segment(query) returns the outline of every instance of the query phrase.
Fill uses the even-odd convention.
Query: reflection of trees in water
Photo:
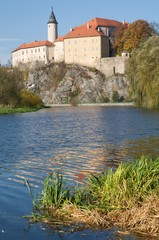
[[[47,159],[42,159],[36,158],[28,160],[24,160],[19,163],[14,164],[14,174],[9,177],[8,180],[13,181],[20,182],[24,182],[24,179],[26,179],[32,184],[37,187],[41,185],[45,177],[50,173],[61,172],[70,182],[70,184],[77,182],[81,183],[89,174],[100,173],[107,169],[111,167],[112,168],[116,169],[120,162],[125,161],[131,161],[135,158],[139,157],[144,154],[146,155],[157,156],[159,153],[159,137],[155,137],[151,138],[139,139],[131,141],[124,142],[117,144],[104,144],[100,146],[95,147],[95,145],[87,147],[65,148],[54,153],[54,157]]]
[[[130,156],[134,158],[139,157],[142,155],[157,156],[159,155],[159,137],[153,137],[149,138],[139,139],[129,142],[128,143],[127,149]]]
[[[60,171],[69,179],[77,182],[81,182],[85,178],[91,173],[98,173],[102,172],[110,167],[115,169],[119,164],[120,162],[125,161],[130,161],[144,154],[153,156],[159,153],[158,145],[159,146],[159,138],[152,138],[150,139],[139,139],[122,143],[118,145],[114,144],[109,144],[97,147],[86,147],[73,149],[67,150],[69,149],[64,149],[57,153],[55,157],[49,159],[49,170],[54,171]]]

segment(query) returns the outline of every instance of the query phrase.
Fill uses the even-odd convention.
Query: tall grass
[[[63,180],[63,176],[58,173],[57,173],[55,177],[51,174],[45,179],[44,183],[43,188],[39,202],[40,206],[45,208],[54,207],[58,208],[59,207],[67,200],[69,200],[70,196],[70,189],[68,189],[65,185],[65,181]]]
[[[69,218],[73,223],[73,220],[86,222],[89,218],[90,223],[88,224],[98,223],[104,226],[104,224],[109,225],[108,222],[109,214],[115,211],[131,211],[131,209],[143,209],[146,199],[157,199],[156,202],[158,205],[159,187],[159,158],[157,158],[142,156],[142,157],[131,162],[121,163],[115,171],[111,169],[105,171],[101,174],[95,175],[90,175],[82,188],[76,186],[72,189],[67,187],[67,183],[63,180],[63,176],[58,173],[56,176],[50,175],[45,179],[42,191],[39,197],[38,195],[36,201],[38,212],[41,208],[41,212],[44,216],[46,210],[46,215],[49,220],[47,222],[54,218],[58,218],[65,220]],[[115,213],[117,217],[114,218],[120,219],[120,214]],[[155,229],[159,230],[159,225]],[[99,216],[97,218],[95,221],[95,216]],[[145,222],[143,219],[141,224]],[[126,212],[124,216],[126,216]]]
[[[159,158],[154,158],[142,156],[141,158],[136,160],[132,162],[125,163],[121,163],[118,167],[114,173],[111,168],[109,171],[105,171],[102,175],[92,176],[88,177],[88,186],[87,188],[91,195],[91,199],[93,207],[97,207],[101,209],[107,210],[118,209],[127,209],[142,203],[143,198],[152,193],[158,191],[159,185]]]

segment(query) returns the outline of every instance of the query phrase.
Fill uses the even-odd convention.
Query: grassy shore
[[[40,107],[16,107],[18,108],[14,107],[0,107],[0,114],[7,114],[20,113],[33,112],[38,110],[42,108]]]
[[[134,162],[121,163],[115,171],[111,169],[98,175],[90,175],[82,187],[78,187],[68,188],[67,183],[63,180],[63,176],[59,174],[54,175],[50,175],[45,179],[42,191],[40,195],[34,197],[28,183],[27,184],[32,197],[34,207],[34,211],[30,219],[32,222],[41,221],[51,225],[59,224],[68,225],[78,225],[78,224],[95,228],[108,227],[116,226],[122,228],[135,232],[139,232],[143,234],[150,234],[159,237],[159,158],[155,158],[143,156],[142,157],[133,161]]]

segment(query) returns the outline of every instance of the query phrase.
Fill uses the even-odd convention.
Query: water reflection
[[[24,190],[24,180],[27,179],[31,185],[39,188],[43,183],[44,178],[50,173],[59,171],[64,174],[71,184],[82,181],[90,173],[99,173],[110,167],[116,168],[121,161],[129,161],[143,154],[155,155],[159,155],[159,110],[152,111],[130,107],[101,107],[79,108],[61,108],[45,109],[35,113],[31,113],[0,116],[0,189],[2,198],[0,198],[0,212],[2,213],[0,219],[0,224],[5,222],[12,215],[12,210],[17,208],[16,203],[18,202],[19,209],[23,209],[23,213],[14,213],[15,223],[11,223],[11,228],[19,227],[21,223],[19,218],[20,214],[25,215],[30,207],[30,199],[26,200],[28,196],[27,190]],[[20,195],[22,201],[17,201]],[[15,199],[15,202],[11,202],[10,199]],[[7,214],[3,215],[4,209]],[[22,235],[19,239],[23,239]],[[23,231],[21,228],[21,235]]]

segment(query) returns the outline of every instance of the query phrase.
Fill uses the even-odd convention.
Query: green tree
[[[128,61],[126,68],[126,74],[130,82],[130,94],[135,101],[138,106],[142,106],[146,107],[153,108],[159,107],[159,36],[154,36],[150,38],[136,49],[132,51],[131,57]]]
[[[24,80],[24,72],[19,70],[18,68],[14,68],[0,67],[0,105],[15,107],[30,106],[30,107],[35,106],[42,106],[43,104],[42,100],[38,96],[33,93],[29,92],[26,89],[25,91]]]
[[[17,69],[14,69],[14,70],[11,68],[0,67],[0,104],[5,105],[17,106],[19,104],[20,98],[20,92],[23,87],[24,89],[23,81],[23,77],[22,72]]]

